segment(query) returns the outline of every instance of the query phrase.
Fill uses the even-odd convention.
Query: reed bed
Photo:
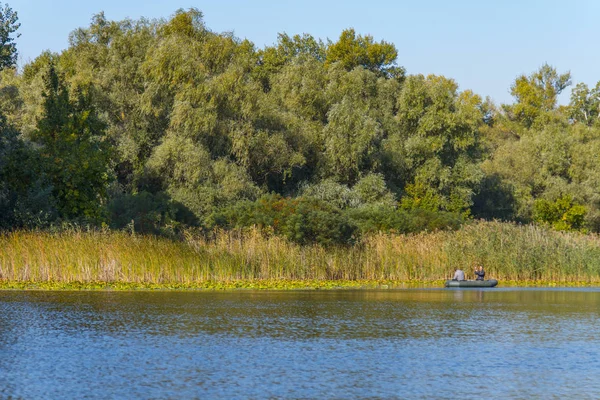
[[[55,233],[32,231],[11,232],[0,235],[0,280],[3,284],[24,282],[85,283],[99,282],[129,284],[198,287],[206,287],[206,282],[304,281],[308,282],[355,281],[431,282],[449,278],[456,267],[462,267],[468,274],[476,263],[484,264],[488,277],[502,281],[600,284],[600,238],[596,235],[557,232],[530,225],[524,226],[507,223],[475,221],[457,230],[404,235],[381,233],[365,237],[353,246],[324,247],[317,245],[301,246],[276,236],[262,234],[258,229],[213,232],[209,235],[186,234],[183,240],[172,240],[160,237],[133,235],[124,232],[74,231]]]

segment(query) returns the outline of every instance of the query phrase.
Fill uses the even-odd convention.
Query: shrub
[[[456,213],[437,211],[432,211],[418,208],[409,210],[395,209],[389,206],[381,205],[370,205],[348,210],[347,214],[351,222],[359,228],[361,234],[373,232],[387,232],[392,231],[398,233],[415,233],[423,231],[432,231],[448,229],[457,229],[464,223],[465,219],[462,215]]]
[[[293,241],[300,244],[317,243],[325,245],[350,243],[353,239],[356,228],[338,208],[318,199],[308,197],[284,198],[280,195],[270,194],[262,197],[254,202],[245,201],[238,203],[234,206],[224,210],[212,217],[215,225],[227,227],[244,227],[257,226],[264,229],[268,228],[276,234],[284,236]]]
[[[153,194],[144,191],[136,194],[127,194],[116,197],[108,204],[107,208],[111,225],[113,228],[120,229],[128,228],[141,233],[164,234],[169,234],[177,232],[181,227],[197,225],[198,222],[194,215],[181,204],[172,200],[164,193]]]
[[[536,200],[534,204],[534,220],[537,222],[551,225],[556,230],[562,231],[581,230],[583,229],[586,213],[586,208],[581,205],[575,204],[571,196],[566,195],[553,202],[547,200],[541,199]]]
[[[352,189],[363,204],[379,204],[389,207],[387,208],[396,207],[396,201],[394,195],[387,187],[382,174],[370,173],[363,177],[354,185]]]
[[[356,207],[361,205],[361,200],[357,193],[346,185],[333,181],[335,180],[327,179],[318,183],[309,185],[305,185],[301,188],[300,192],[303,197],[310,197],[331,204],[340,209]]]

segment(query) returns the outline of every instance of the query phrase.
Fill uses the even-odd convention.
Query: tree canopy
[[[60,53],[44,52],[17,72],[13,67],[16,49],[12,40],[18,26],[16,13],[6,5],[0,8],[0,37],[3,41],[0,77],[0,227],[6,229],[76,223],[138,229],[155,233],[174,233],[186,227],[204,228],[261,225],[300,241],[349,242],[364,230],[391,229],[401,232],[448,227],[469,218],[501,219],[544,224],[554,229],[600,231],[600,83],[591,89],[583,84],[574,85],[569,105],[558,106],[558,95],[571,85],[571,76],[545,64],[531,74],[518,76],[510,88],[516,102],[498,106],[469,90],[461,90],[449,76],[406,74],[393,44],[347,29],[334,41],[324,41],[307,34],[280,34],[277,43],[262,49],[229,33],[215,33],[208,28],[199,9],[177,10],[169,19],[109,21],[102,12],[70,35],[68,48]]]

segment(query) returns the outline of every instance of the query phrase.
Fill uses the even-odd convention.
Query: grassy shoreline
[[[383,290],[444,288],[444,281],[414,281],[410,282],[388,281],[247,281],[225,282],[203,282],[189,285],[165,283],[161,284],[139,283],[102,282],[19,282],[1,281],[0,286],[0,291],[24,290],[53,291],[218,291],[241,290],[325,290],[329,291],[338,290]],[[588,282],[567,282],[527,281],[508,281],[500,283],[499,287],[525,287],[548,288],[573,287],[600,287],[600,283]]]
[[[469,274],[473,265],[483,263],[488,277],[499,280],[503,286],[600,286],[600,238],[596,235],[556,232],[537,226],[523,226],[507,223],[475,221],[458,230],[404,235],[379,233],[364,238],[353,246],[322,247],[318,245],[300,246],[279,237],[261,233],[258,229],[213,232],[209,235],[186,234],[184,239],[178,240],[108,231],[72,231],[56,233],[36,231],[21,231],[0,234],[0,289],[97,290],[143,290],[173,289],[184,290],[215,289],[318,289],[406,287],[441,287],[459,265]]]

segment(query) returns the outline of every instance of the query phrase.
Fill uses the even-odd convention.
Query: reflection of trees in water
[[[32,329],[111,337],[135,333],[150,336],[196,337],[200,335],[222,335],[243,338],[278,337],[284,340],[393,338],[402,339],[436,339],[455,334],[471,334],[475,328],[469,325],[471,320],[481,324],[510,324],[512,320],[536,320],[548,318],[568,319],[579,318],[582,314],[597,315],[600,303],[600,290],[507,289],[434,289],[252,292],[248,291],[226,292],[52,292],[4,293],[0,311],[0,347]]]

